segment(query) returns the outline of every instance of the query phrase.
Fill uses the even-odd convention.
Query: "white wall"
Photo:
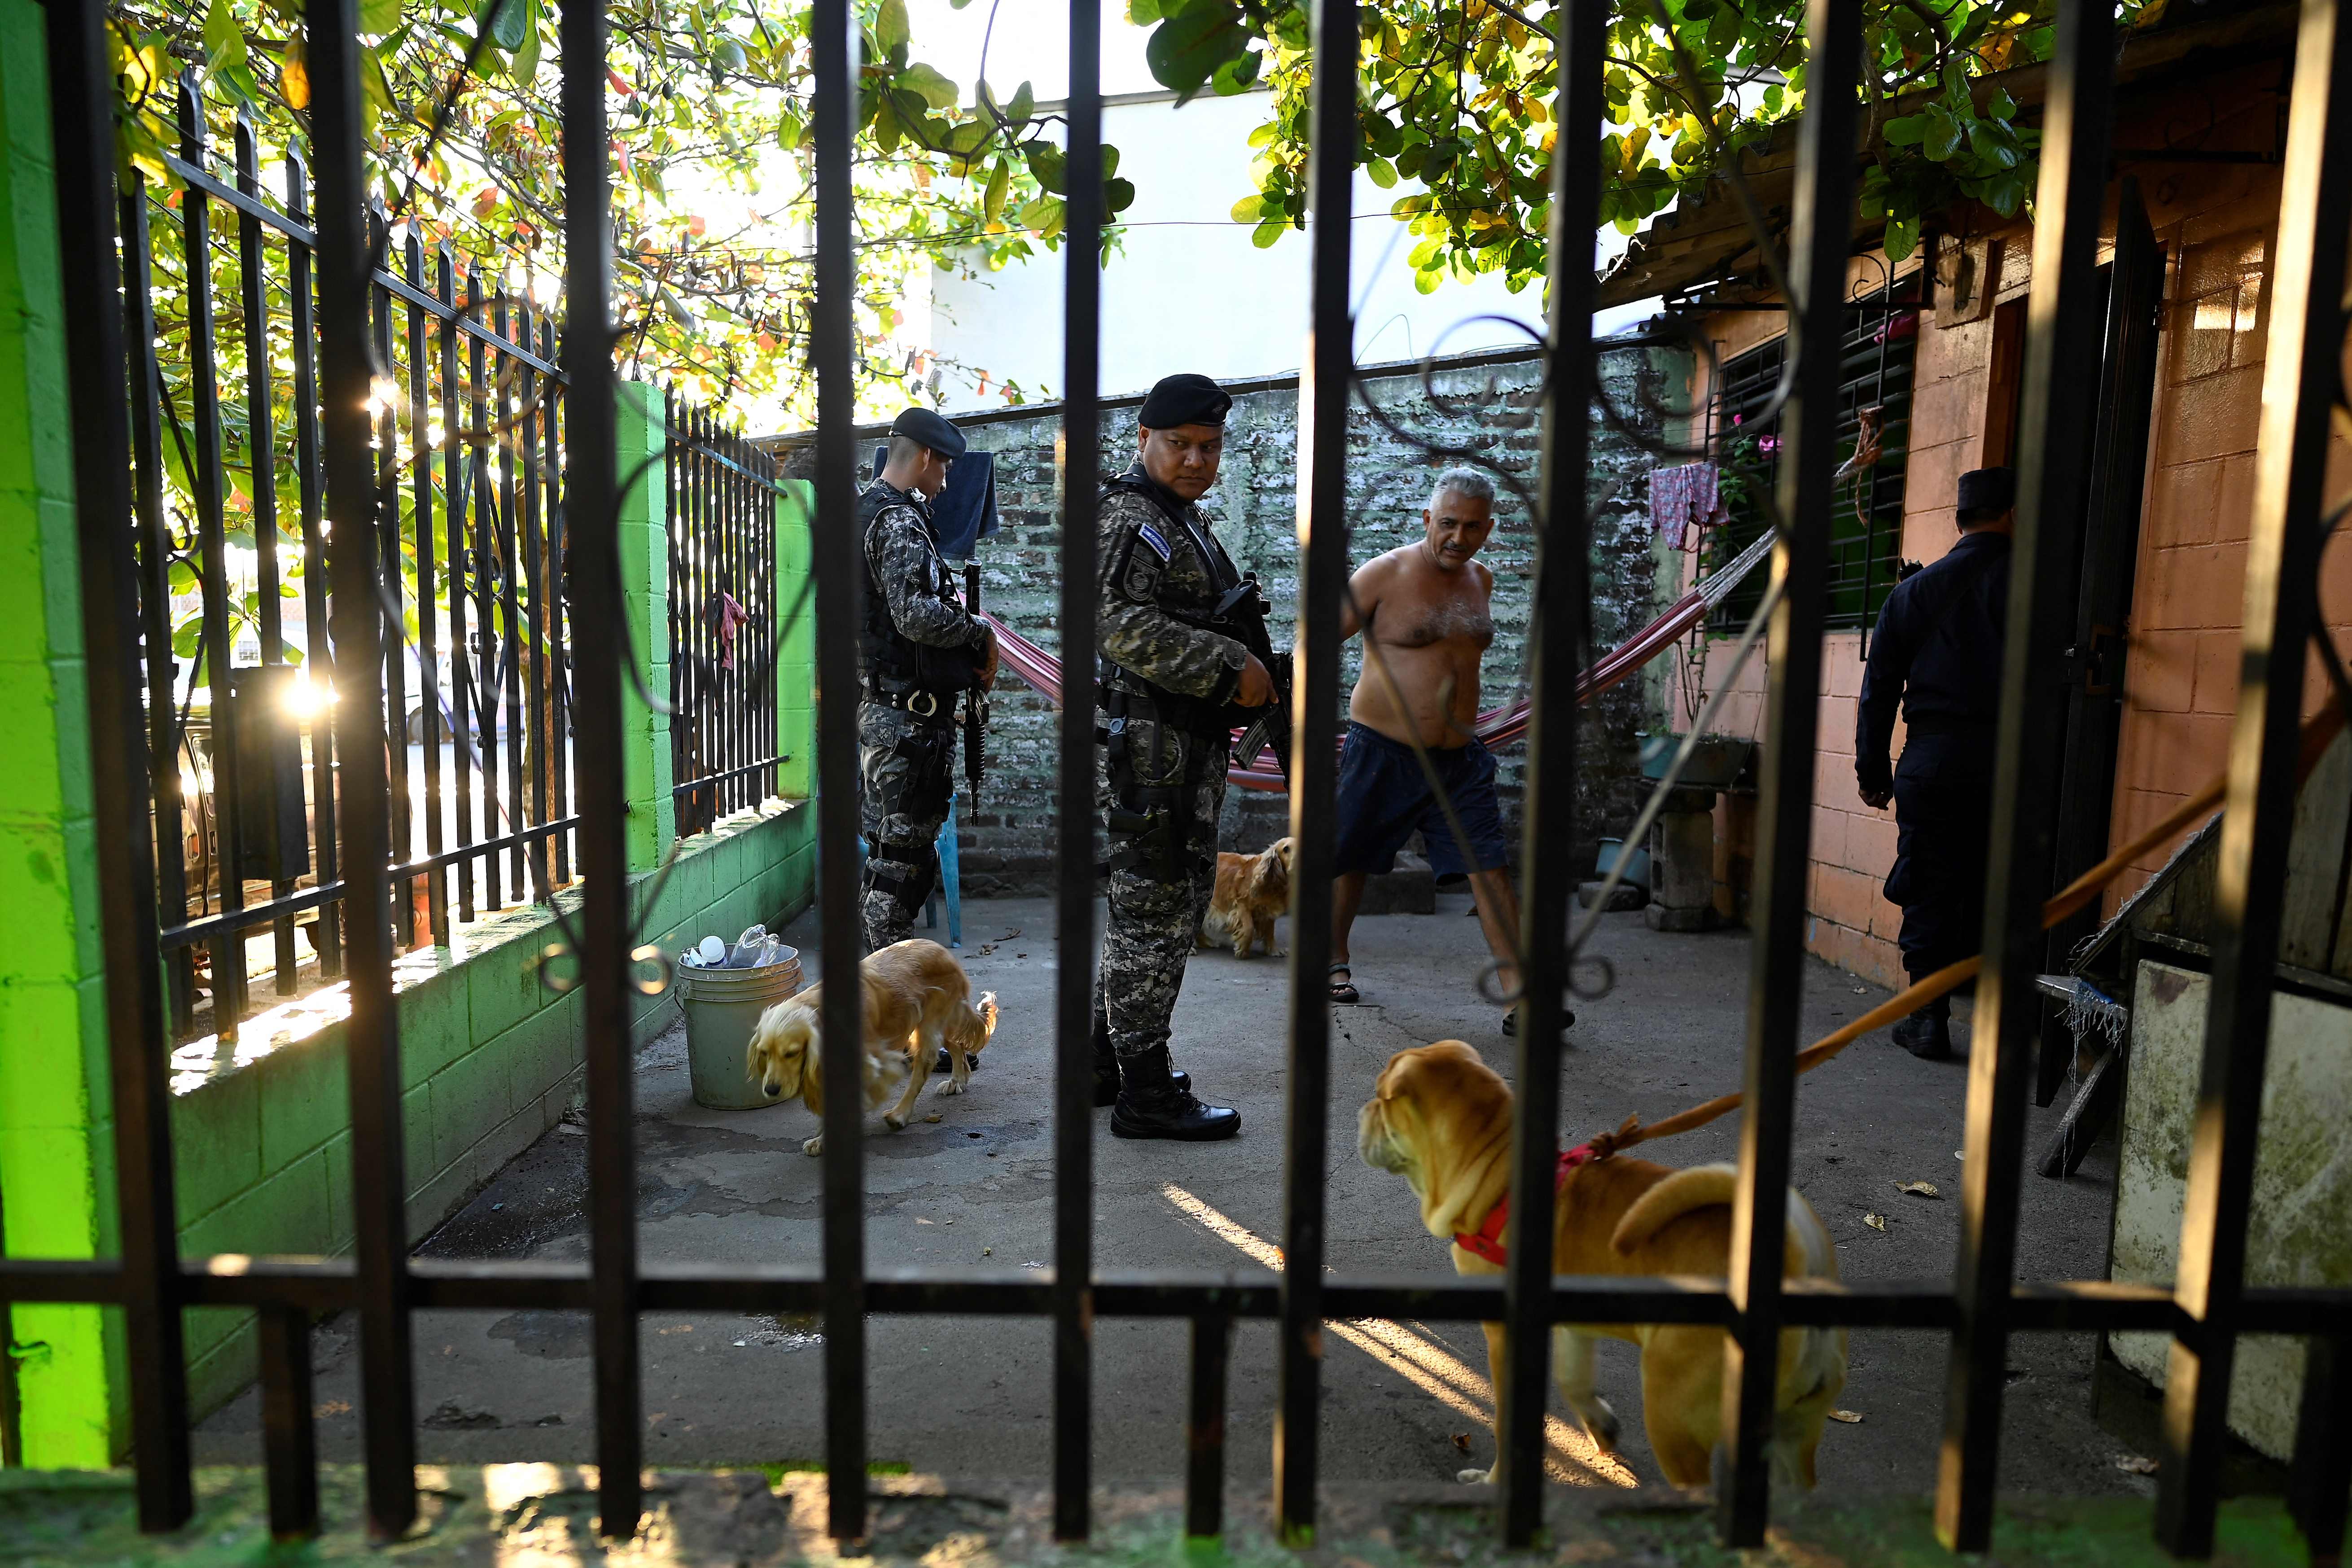
[[[1120,150],[1119,174],[1137,187],[1122,247],[1105,273],[1100,386],[1107,395],[1140,391],[1162,375],[1181,370],[1232,379],[1296,371],[1302,364],[1308,314],[1308,236],[1296,230],[1263,251],[1251,245],[1252,226],[1232,221],[1234,203],[1254,192],[1248,134],[1270,115],[1270,95],[1261,91],[1223,99],[1204,95],[1179,110],[1169,98],[1106,104],[1103,137]],[[1420,357],[1440,345],[1448,353],[1528,342],[1528,335],[1475,316],[1500,312],[1535,322],[1542,310],[1539,283],[1511,295],[1496,274],[1418,294],[1406,258],[1416,240],[1388,212],[1408,185],[1383,192],[1359,173],[1353,261],[1360,357],[1369,363]],[[995,388],[1013,378],[1031,401],[1060,393],[1064,257],[1044,253],[996,273],[931,272],[930,348],[990,375],[990,395],[976,396],[973,377],[946,371],[940,387],[951,412],[1004,405]]]

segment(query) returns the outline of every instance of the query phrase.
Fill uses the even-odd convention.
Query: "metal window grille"
[[[228,1036],[253,1009],[247,944],[253,932],[272,931],[275,992],[291,995],[301,983],[297,926],[306,929],[321,979],[342,972],[345,853],[337,818],[338,731],[325,696],[341,689],[378,717],[373,743],[391,758],[387,858],[399,945],[448,942],[452,918],[467,921],[571,880],[568,665],[559,488],[564,398],[551,315],[405,225],[395,234],[374,206],[365,299],[373,372],[365,392],[383,502],[366,521],[381,557],[364,589],[383,625],[376,689],[364,697],[338,664],[322,464],[319,255],[309,164],[299,151],[265,170],[252,123],[239,116],[224,166],[194,79],[178,84],[179,151],[167,163],[184,186],[170,205],[132,175],[115,216],[129,369],[135,615],[106,634],[139,670],[145,708],[144,799],[155,830],[156,904],[174,1036],[207,1028]],[[280,550],[299,553],[299,595],[285,598]],[[238,531],[250,530],[250,552],[230,548]],[[200,956],[210,1000],[198,1005]]]
[[[684,837],[706,830],[721,816],[758,805],[774,793],[777,755],[776,662],[783,605],[778,601],[775,507],[781,488],[775,461],[706,410],[684,402],[673,392],[666,395],[666,479],[669,586],[671,742],[677,834]]]
[[[1952,1347],[1937,1521],[1953,1545],[1988,1545],[2010,1334],[2055,1329],[2145,1329],[2175,1337],[2157,1530],[2181,1554],[2211,1550],[2231,1363],[2239,1335],[2265,1331],[2308,1337],[2318,1352],[2297,1457],[2297,1515],[2315,1542],[2343,1531],[2347,1290],[2242,1284],[2352,205],[2352,30],[2334,0],[2306,0],[2284,170],[2222,900],[2179,1283],[2170,1289],[2013,1279],[2028,1053],[2037,1020],[2042,772],[2052,731],[2031,672],[2047,667],[2064,636],[2042,559],[2084,479],[2090,406],[2062,395],[2067,365],[2088,363],[2111,78],[2108,7],[2059,8],[2042,153],[2021,488],[1960,1247],[1950,1278],[1871,1283],[1783,1282],[1781,1272],[1822,639],[1832,579],[1826,531],[1797,527],[1777,544],[1756,922],[1730,1276],[1725,1282],[1553,1276],[1542,1247],[1516,1247],[1501,1279],[1378,1279],[1326,1272],[1328,1016],[1323,993],[1338,692],[1337,637],[1345,552],[1350,159],[1356,8],[1316,0],[1311,355],[1304,384],[1303,648],[1292,827],[1299,839],[1289,1005],[1284,1271],[1235,1278],[1096,1270],[1089,1252],[1090,714],[1062,718],[1055,1267],[1045,1279],[1009,1271],[868,1271],[864,1256],[861,1139],[856,1096],[826,1108],[823,1267],[638,1266],[630,1150],[629,930],[619,767],[622,664],[611,335],[602,311],[575,312],[564,341],[571,464],[561,500],[576,604],[571,619],[578,862],[586,886],[578,939],[587,1036],[592,1256],[584,1264],[494,1266],[412,1260],[404,1241],[393,918],[349,920],[356,1255],[352,1258],[179,1258],[163,1054],[153,846],[135,805],[143,745],[137,662],[118,640],[89,643],[96,788],[100,816],[131,830],[99,837],[123,1252],[95,1261],[0,1264],[0,1299],[119,1303],[126,1312],[141,1518],[175,1527],[191,1513],[181,1315],[189,1306],[261,1309],[265,1442],[274,1524],[297,1534],[315,1526],[314,1446],[309,1423],[307,1315],[357,1308],[371,1524],[389,1535],[415,1511],[409,1316],[419,1309],[587,1308],[593,1314],[602,1529],[626,1534],[640,1519],[643,1426],[635,1320],[654,1310],[822,1310],[831,1528],[853,1539],[866,1530],[866,1314],[953,1312],[1051,1318],[1057,1529],[1082,1537],[1088,1524],[1089,1332],[1101,1316],[1187,1320],[1194,1331],[1191,1523],[1219,1523],[1225,1334],[1238,1316],[1279,1326],[1276,1506],[1292,1540],[1314,1523],[1322,1321],[1376,1315],[1503,1321],[1512,1329],[1502,1396],[1502,1534],[1528,1542],[1541,1522],[1541,1430],[1554,1321],[1723,1324],[1730,1345],[1720,1507],[1725,1538],[1763,1540],[1778,1334],[1785,1326],[1878,1327],[1948,1335]],[[313,83],[321,447],[342,697],[337,807],[347,910],[389,910],[393,797],[377,719],[384,618],[375,611],[383,488],[365,406],[374,363],[352,0],[312,0],[308,60]],[[131,423],[119,381],[123,362],[108,58],[99,8],[58,3],[48,11],[86,622],[95,634],[136,612]],[[1791,397],[1778,488],[1784,516],[1823,515],[1835,464],[1838,356],[1851,208],[1861,0],[1813,0],[1790,244],[1794,297]],[[1099,189],[1098,5],[1073,0],[1062,657],[1085,668],[1093,624]],[[856,985],[854,688],[860,574],[843,528],[818,528],[822,910],[827,1072],[854,1078]],[[855,10],[820,0],[814,24],[818,265],[819,516],[850,516],[856,470],[850,244]],[[1585,588],[1589,251],[1555,245],[1538,616],[1574,627]],[[1522,963],[1558,974],[1566,944],[1577,638],[1535,638]],[[562,13],[568,297],[607,298],[607,174],[600,6]],[[1512,1172],[1518,1234],[1549,1234],[1559,1088],[1559,994],[1528,995]],[[1564,145],[1597,143],[1602,123],[1604,0],[1569,0],[1557,120]],[[1554,163],[1559,233],[1596,228],[1598,178],[1590,160]]]
[[[1897,576],[1902,542],[1910,405],[1921,303],[1916,275],[1852,301],[1841,342],[1837,414],[1839,460],[1852,455],[1860,433],[1862,410],[1879,408],[1880,460],[1841,487],[1831,516],[1828,629],[1841,631],[1870,627]],[[1719,443],[1751,440],[1765,450],[1759,468],[1766,477],[1777,472],[1783,432],[1774,397],[1787,361],[1788,339],[1783,335],[1723,362],[1712,400],[1709,421]],[[1710,543],[1702,565],[1710,571],[1734,559],[1769,526],[1759,511],[1735,518]],[[1735,632],[1747,623],[1766,588],[1762,578],[1752,576],[1717,606],[1710,630]]]

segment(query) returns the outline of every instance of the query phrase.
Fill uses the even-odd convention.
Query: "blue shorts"
[[[1462,747],[1431,751],[1430,756],[1467,840],[1468,864],[1411,747],[1351,721],[1348,727],[1339,757],[1335,801],[1338,819],[1334,869],[1339,874],[1386,874],[1393,868],[1395,856],[1417,829],[1423,835],[1433,872],[1442,877],[1502,868],[1508,862],[1508,843],[1501,824],[1496,787],[1496,765],[1491,752],[1475,740]]]

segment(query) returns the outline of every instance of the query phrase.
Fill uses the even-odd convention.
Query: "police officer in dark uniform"
[[[1231,1137],[1240,1127],[1237,1110],[1202,1103],[1170,1061],[1171,1015],[1213,888],[1218,825],[1234,727],[1274,700],[1274,674],[1244,642],[1264,643],[1265,599],[1237,570],[1194,504],[1217,478],[1230,395],[1205,376],[1182,374],[1159,381],[1139,409],[1139,461],[1104,487],[1099,517],[1098,634],[1105,761],[1100,796],[1110,847],[1108,920],[1096,1005],[1096,1103],[1112,1105],[1116,1136],[1204,1141]]]
[[[1860,796],[1874,810],[1894,805],[1898,827],[1897,856],[1883,891],[1904,910],[1899,945],[1912,982],[1979,952],[1982,936],[1994,747],[2009,592],[2015,479],[2012,469],[1999,467],[1965,472],[1958,480],[1958,540],[1942,558],[1898,583],[1883,606],[1871,644],[1857,704],[1855,763]],[[1951,1049],[1948,996],[1896,1024],[1895,1041],[1924,1060],[1948,1058]],[[1889,750],[1898,699],[1908,734],[1899,764],[1889,771]]]
[[[894,420],[883,470],[859,497],[858,523],[866,576],[861,648],[863,689],[859,712],[862,831],[868,849],[862,877],[861,921],[868,952],[907,939],[938,878],[936,843],[952,796],[958,699],[985,689],[997,669],[997,645],[992,630],[965,608],[954,576],[941,561],[929,503],[942,492],[950,462],[966,450],[966,438],[951,423],[930,410],[910,407]]]

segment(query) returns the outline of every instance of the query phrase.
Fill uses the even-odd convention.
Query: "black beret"
[[[968,440],[957,426],[936,412],[919,407],[909,407],[895,418],[890,427],[891,435],[913,439],[928,448],[951,459],[965,455]]]
[[[1959,521],[1966,522],[1993,520],[2015,505],[2016,483],[2014,470],[2002,466],[1962,472],[1958,482],[1958,510]]]
[[[1223,426],[1233,400],[1226,391],[1207,376],[1188,373],[1166,376],[1155,384],[1142,404],[1138,420],[1146,429],[1169,429],[1186,425]]]

